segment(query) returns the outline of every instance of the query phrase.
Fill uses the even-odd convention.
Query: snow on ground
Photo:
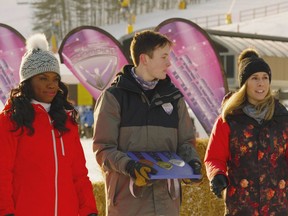
[[[150,13],[136,16],[136,22],[134,25],[134,31],[155,26],[167,19],[175,17],[179,17],[189,19],[200,17],[223,14],[230,13],[232,17],[232,25],[221,26],[220,28],[230,30],[232,28],[237,30],[237,23],[239,19],[239,12],[245,10],[257,8],[280,3],[287,2],[283,0],[237,0],[201,0],[201,4],[189,4],[185,10],[180,10],[176,8],[171,10],[156,10],[152,13]],[[23,0],[0,0],[0,23],[4,23],[11,26],[20,32],[25,38],[32,34],[33,11],[29,4],[17,4],[17,2],[23,2]],[[263,22],[259,18],[259,22],[249,21],[249,27],[245,27],[245,23],[240,25],[240,31],[248,31],[248,33],[260,33],[277,36],[285,34],[288,38],[288,28],[286,28],[286,22],[288,14],[281,16],[275,16],[270,20],[265,18]],[[122,36],[126,34],[127,23],[123,21],[121,23],[112,25],[100,26],[99,27],[105,30],[118,39]],[[32,2],[38,0],[25,0],[27,2]],[[280,27],[284,25],[284,28]]]
[[[88,175],[91,181],[92,182],[103,181],[103,177],[99,167],[96,161],[95,157],[93,153],[92,147],[93,143],[92,139],[90,139],[82,138],[81,141],[86,160],[86,166],[88,170]]]
[[[288,17],[288,12],[284,12],[284,13],[277,14],[261,18],[258,18],[253,20],[237,23],[233,23],[229,25],[226,25],[215,27],[212,29],[219,30],[246,33],[262,35],[274,36],[281,37],[288,37],[288,32],[287,23],[286,21]]]
[[[244,23],[239,28],[238,23],[239,19],[240,11],[252,9],[271,5],[275,5],[279,3],[288,2],[281,0],[253,0],[255,1],[247,0],[202,0],[200,4],[189,4],[186,10],[173,9],[165,11],[166,10],[158,10],[152,13],[140,15],[136,17],[136,21],[134,25],[134,31],[140,30],[146,28],[155,27],[166,19],[178,17],[188,19],[190,19],[208,16],[219,15],[230,13],[232,18],[232,24],[220,26],[216,28],[220,30],[226,30],[237,31],[238,27],[241,32],[272,35],[277,36],[284,36],[288,37],[288,28],[286,28],[287,24],[286,19],[287,21],[288,14],[281,14],[257,19],[256,23],[252,20]],[[118,39],[126,34],[127,25],[124,21],[118,24],[103,26],[100,27],[105,30]],[[285,28],[277,28],[281,26],[285,26]],[[270,17],[273,17],[270,22]]]

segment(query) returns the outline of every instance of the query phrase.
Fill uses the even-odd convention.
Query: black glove
[[[13,214],[5,214],[7,215],[3,215],[6,216],[16,216]]]
[[[188,162],[188,165],[193,169],[193,173],[196,175],[201,175],[201,168],[202,166],[200,162],[195,160],[192,160]],[[195,182],[196,183],[201,182],[202,180],[202,178],[198,179],[182,179],[182,181],[186,184],[191,184]]]
[[[201,168],[202,166],[200,162],[195,160],[192,160],[188,162],[189,166],[193,169],[193,173],[196,175],[201,175]]]
[[[218,198],[222,198],[222,194],[221,193],[228,185],[228,180],[226,176],[222,174],[218,174],[215,176],[214,177],[210,183],[210,189]]]
[[[151,173],[152,174],[156,174],[157,172],[157,170],[152,167],[141,163],[133,160],[131,160],[127,163],[126,168],[126,170],[129,175],[135,180],[135,185],[138,186],[146,186],[149,182]]]
[[[98,214],[94,213],[92,213],[87,216],[98,216]]]

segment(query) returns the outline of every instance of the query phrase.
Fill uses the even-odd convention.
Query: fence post
[[[226,16],[226,24],[231,24],[232,22],[232,20],[231,13],[227,13]]]

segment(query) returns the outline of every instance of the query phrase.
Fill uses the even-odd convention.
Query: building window
[[[235,78],[235,59],[234,55],[226,55],[220,54],[220,57],[223,67],[226,77],[227,78]]]

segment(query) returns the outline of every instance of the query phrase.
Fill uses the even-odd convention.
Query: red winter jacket
[[[91,183],[87,175],[88,172],[85,166],[85,159],[78,134],[77,126],[67,119],[66,127],[71,130],[60,137],[58,131],[52,127],[48,113],[45,110],[40,104],[33,104],[35,112],[35,119],[33,125],[35,132],[33,136],[28,136],[25,129],[23,134],[19,135],[19,131],[15,132],[10,131],[13,127],[9,117],[2,112],[0,114],[0,138],[1,136],[0,149],[1,154],[0,161],[0,216],[13,212],[16,216],[69,216],[86,216],[91,213],[97,213],[96,205],[94,197]]]
[[[204,160],[206,168],[207,176],[210,181],[213,179],[216,174],[222,174],[226,175],[227,171],[227,162],[230,158],[229,144],[230,128],[227,122],[224,122],[222,118],[220,117],[219,117],[214,125],[209,141]]]

